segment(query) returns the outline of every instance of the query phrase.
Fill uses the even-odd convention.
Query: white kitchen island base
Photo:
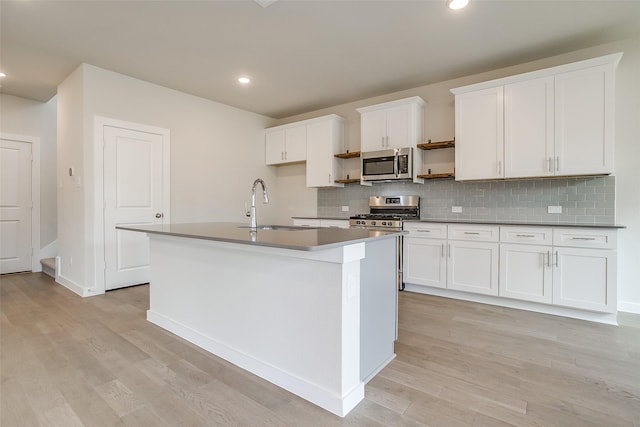
[[[397,291],[395,284],[396,237],[378,239],[315,250],[296,250],[150,234],[151,261],[150,308],[147,315],[148,320],[226,360],[263,378],[339,416],[344,416],[364,398],[364,384],[395,357]]]

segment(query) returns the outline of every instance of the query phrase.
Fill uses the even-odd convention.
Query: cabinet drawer
[[[448,239],[476,241],[493,242],[499,242],[499,226],[477,225],[448,225]]]
[[[500,241],[506,243],[537,244],[551,245],[553,241],[553,237],[552,228],[541,227],[500,226]]]
[[[446,239],[447,235],[447,224],[435,223],[409,222],[404,222],[404,230],[409,232],[408,236],[420,238],[431,238]]]
[[[293,219],[293,226],[314,227],[320,227],[321,225],[320,219],[308,219],[297,218]]]
[[[617,243],[617,230],[568,228],[557,228],[553,230],[553,246],[576,247],[610,249],[616,249]]]

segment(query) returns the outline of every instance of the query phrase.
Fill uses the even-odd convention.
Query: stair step
[[[44,259],[41,259],[42,271],[44,273],[48,275],[53,278],[55,278],[56,272],[56,262],[55,258],[48,258]]]

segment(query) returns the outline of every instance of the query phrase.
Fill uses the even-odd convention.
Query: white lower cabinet
[[[417,237],[404,237],[403,242],[404,248],[403,265],[403,282],[408,283],[443,288],[447,286],[447,267],[446,249],[447,243],[445,239],[416,238]]]
[[[553,304],[582,309],[613,313],[617,311],[616,273],[616,251],[606,250],[575,248],[554,248],[553,290]]]
[[[617,231],[613,229],[570,227],[533,227],[419,223],[405,223],[405,231],[409,232],[404,238],[404,273],[403,280],[412,290],[429,292],[427,288],[439,288],[437,295],[459,297],[459,294],[446,294],[447,290],[453,290],[499,297],[494,302],[499,304],[500,298],[546,304],[567,311],[561,307],[603,313],[615,313],[617,309],[616,263]]]
[[[312,227],[328,227],[349,228],[349,219],[341,220],[343,219],[331,219],[309,218],[293,218],[293,226]]]
[[[503,297],[552,304],[552,269],[549,263],[552,247],[546,246],[515,244],[500,244],[500,266],[499,295]]]
[[[405,223],[405,229],[410,234],[404,237],[403,279],[405,283],[493,295],[498,295],[498,227],[481,225],[477,226],[415,223]]]

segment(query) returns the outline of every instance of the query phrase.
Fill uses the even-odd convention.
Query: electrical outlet
[[[349,206],[342,206],[342,212],[348,212],[349,210]]]
[[[460,206],[452,206],[451,210],[453,214],[454,213],[462,213],[462,207]]]
[[[562,212],[562,206],[548,206],[548,213],[551,214],[561,214]]]

